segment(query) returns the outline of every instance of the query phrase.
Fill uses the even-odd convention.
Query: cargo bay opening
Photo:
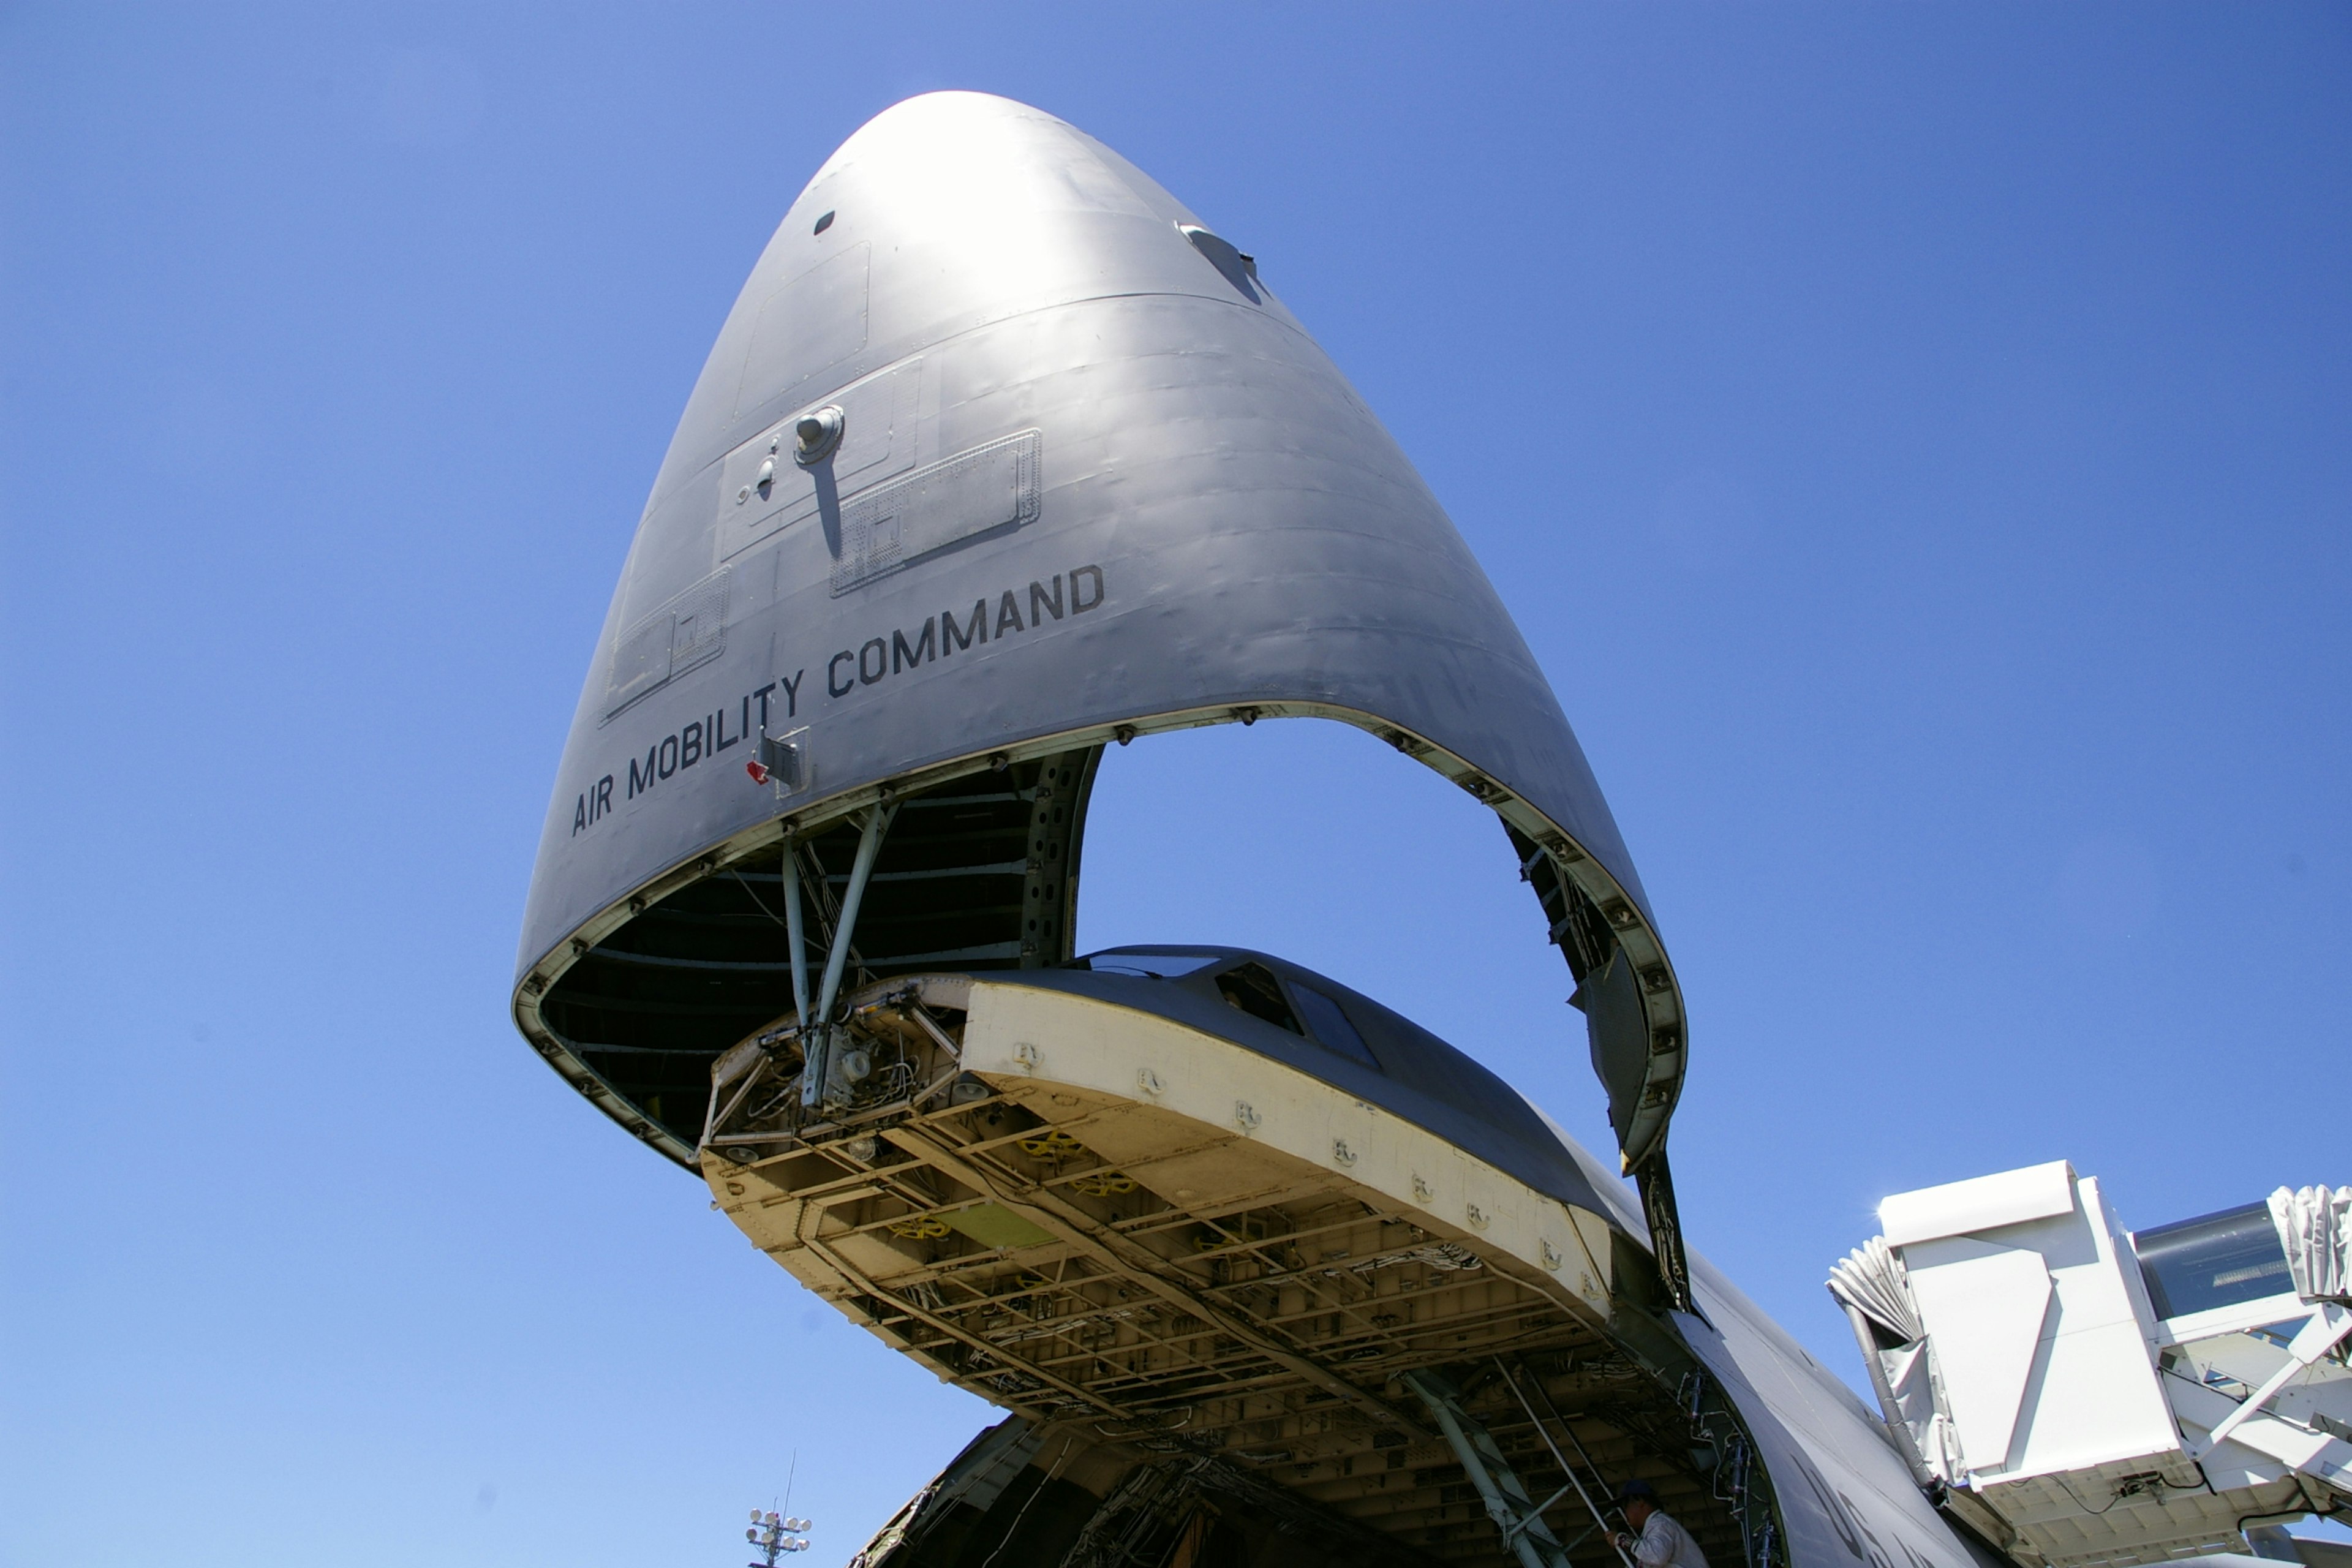
[[[593,1080],[573,1082],[673,1158],[689,1165],[708,1110],[712,1060],[751,1029],[793,1006],[783,882],[786,853],[796,858],[805,900],[807,963],[824,965],[856,858],[861,825],[847,815],[793,840],[693,879],[655,901],[634,898],[626,922],[594,944],[579,944],[574,962],[538,1002],[546,1041],[583,1064]],[[872,866],[849,946],[853,984],[940,965],[980,972],[1064,963],[1074,941],[1076,877],[1086,805],[1100,746],[981,769],[936,784],[901,802]]]
[[[1001,754],[804,825],[787,816],[765,847],[698,859],[633,899],[518,1011],[542,1055],[637,1136],[702,1173],[738,1225],[839,1310],[936,1373],[1006,1408],[1038,1445],[1002,1491],[1011,1509],[910,1505],[891,1564],[960,1562],[947,1542],[971,1537],[1042,1551],[1050,1521],[1071,1531],[1055,1562],[1191,1539],[1194,1561],[1306,1561],[1301,1542],[1321,1531],[1354,1561],[1444,1562],[1492,1556],[1500,1509],[1543,1561],[1622,1564],[1595,1510],[1624,1479],[1647,1479],[1717,1563],[1765,1568],[1786,1558],[1768,1478],[1738,1414],[1672,1329],[1663,1268],[1591,1192],[1593,1180],[1517,1093],[1435,1037],[1353,992],[1271,955],[1201,948],[1130,948],[1076,959],[1076,906],[1086,815],[1102,742],[1018,757]],[[1089,1121],[1120,1110],[1100,1092],[1024,1093],[962,1066],[971,988],[1019,979],[1062,990],[1092,979],[1144,981],[1203,1039],[1236,1040],[1479,1153],[1530,1192],[1594,1221],[1580,1249],[1549,1240],[1517,1261],[1497,1253],[1472,1209],[1435,1224],[1413,1183],[1389,1195],[1343,1179],[1350,1151],[1186,1184],[1160,1168],[1199,1136],[1161,1116],[1158,1148],[1101,1147]],[[1621,1140],[1651,1051],[1636,972],[1610,914],[1561,869],[1568,852],[1503,814],[1509,841],[1572,973]],[[761,1235],[753,1210],[814,1216],[787,1247]],[[1249,1142],[1252,1109],[1234,1100],[1217,1136]],[[801,973],[793,973],[790,894],[798,889]],[[1499,794],[1474,774],[1454,780],[1488,806]],[[839,967],[835,1005],[815,1006],[827,969]]]
[[[894,808],[865,885],[844,981],[847,987],[945,964],[973,972],[1047,967],[1076,954],[1076,901],[1087,807],[1105,741],[1293,714],[1339,719],[1444,776],[1500,817],[1520,877],[1536,895],[1549,942],[1562,952],[1626,1165],[1645,1179],[1664,1172],[1664,1134],[1686,1065],[1672,977],[1644,922],[1625,900],[1588,886],[1591,862],[1500,787],[1434,746],[1360,715],[1285,704],[1171,715],[946,768],[869,795]],[[838,802],[737,837],[649,884],[560,945],[524,976],[515,1001],[524,1035],[586,1098],[675,1162],[690,1167],[707,1100],[709,1063],[751,1026],[793,1004],[782,872],[789,840],[807,900],[803,952],[821,967],[854,869],[864,813]],[[1651,1229],[1679,1234],[1671,1215],[1650,1205]]]

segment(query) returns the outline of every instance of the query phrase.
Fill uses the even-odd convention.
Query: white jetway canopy
[[[1885,1232],[1834,1267],[1829,1289],[1849,1312],[1894,1438],[1918,1475],[2019,1561],[2070,1568],[2142,1563],[2245,1547],[2247,1526],[2352,1506],[2352,1187],[2280,1189],[2265,1202],[2133,1234],[2117,1225],[2097,1185],[2061,1162],[1889,1197],[1879,1209]]]

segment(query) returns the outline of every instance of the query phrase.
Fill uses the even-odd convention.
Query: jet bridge
[[[2352,1510],[2352,1186],[2277,1190],[2267,1201],[2134,1233],[2118,1224],[2096,1184],[2061,1162],[1888,1197],[1878,1211],[1885,1231],[1833,1267],[1828,1287],[1849,1315],[1893,1440],[1931,1497],[2028,1568],[2104,1568],[2278,1545],[2276,1523]]]

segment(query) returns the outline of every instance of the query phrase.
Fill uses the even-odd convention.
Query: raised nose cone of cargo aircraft
[[[772,935],[785,837],[820,845],[876,803],[900,803],[887,862],[856,933],[857,979],[929,967],[1036,967],[1069,958],[1086,789],[1105,742],[1199,724],[1316,716],[1365,727],[1493,806],[1571,970],[1626,1164],[1643,1178],[1671,1277],[1681,1275],[1663,1145],[1685,1065],[1680,995],[1630,858],[1559,706],[1480,567],[1403,454],[1244,252],[1117,154],[1045,113],[961,91],[909,100],[868,122],[825,163],[785,216],[719,331],[653,487],[582,695],[545,826],[523,928],[515,1012],[525,1033],[586,1095],[676,1159],[688,1161],[707,1109],[709,1061],[793,996]],[[994,837],[929,829],[987,811]],[[919,801],[1008,794],[1018,795],[955,812]]]
[[[523,1033],[595,1103],[680,1163],[694,1158],[713,1057],[793,998],[773,937],[785,836],[814,847],[835,878],[869,806],[899,806],[864,901],[853,981],[918,969],[1024,969],[1070,958],[1087,789],[1104,744],[1186,726],[1310,716],[1362,726],[1492,806],[1572,973],[1625,1164],[1642,1176],[1670,1278],[1682,1274],[1662,1146],[1685,1069],[1682,1002],[1631,858],[1553,693],[1479,565],[1402,451],[1244,252],[1116,153],[1037,110],[965,90],[899,102],[848,139],[793,203],[719,332],[645,508],[564,749],[524,919],[514,1009]]]
[[[1048,114],[996,97],[948,91],[901,102],[852,135],[791,205],[730,311],[689,398],[639,523],[565,746],[525,915],[513,1008],[524,1034],[574,1086],[643,1139],[689,1165],[709,1115],[710,1063],[752,1028],[898,973],[1038,968],[1070,959],[1087,790],[1106,745],[1192,725],[1318,717],[1365,728],[1490,805],[1570,968],[1626,1166],[1642,1179],[1670,1289],[1684,1289],[1663,1147],[1685,1059],[1681,995],[1628,853],[1557,700],[1478,563],[1398,446],[1276,294],[1253,258],[1113,152]]]
[[[947,92],[898,105],[851,137],[787,212],[710,351],[641,520],[567,742],[531,887],[512,1005],[522,1032],[576,1089],[704,1181],[730,1220],[812,1290],[909,1359],[1009,1411],[858,1554],[863,1568],[947,1568],[978,1562],[1348,1564],[1491,1561],[1498,1546],[1528,1568],[1632,1568],[1605,1503],[1621,1482],[1644,1482],[1685,1536],[1641,1552],[1749,1568],[2043,1568],[1970,1490],[1861,1405],[1680,1242],[1664,1146],[1685,1064],[1681,995],[1631,862],[1559,705],[1475,561],[1396,445],[1276,295],[1258,262],[1111,152],[1053,118],[1001,99]],[[1209,945],[1073,952],[1086,808],[1097,765],[1171,728],[1326,719],[1368,730],[1489,806],[1575,979],[1590,1050],[1641,1205],[1514,1092],[1433,1033],[1280,956]],[[2139,1490],[2154,1473],[2114,1450],[2099,1463]],[[1864,1293],[1905,1323],[1900,1272]]]

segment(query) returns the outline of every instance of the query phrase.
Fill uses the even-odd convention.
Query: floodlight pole
[[[755,1508],[751,1511],[751,1526],[746,1532],[746,1538],[762,1555],[764,1561],[749,1563],[746,1568],[775,1568],[780,1555],[807,1551],[810,1544],[804,1536],[795,1537],[793,1531],[809,1530],[812,1521],[786,1517],[773,1510],[764,1511]]]

